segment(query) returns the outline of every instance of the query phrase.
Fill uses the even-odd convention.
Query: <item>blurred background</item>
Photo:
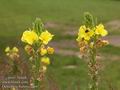
[[[79,49],[76,42],[77,33],[80,26],[82,24],[84,11],[85,12],[89,12],[91,13],[98,18],[98,22],[104,24],[106,28],[109,32],[109,35],[104,39],[108,39],[110,43],[111,44],[106,47],[100,49],[99,57],[101,64],[101,72],[100,76],[102,77],[100,83],[101,81],[102,85],[100,85],[101,90],[120,90],[120,0],[0,0],[0,63],[2,64],[0,68],[0,72],[5,73],[2,71],[5,63],[4,58],[5,55],[4,50],[6,46],[16,46],[20,48],[20,49],[24,46],[21,44],[21,40],[22,32],[31,26],[35,19],[37,17],[41,18],[45,25],[46,29],[47,29],[52,33],[55,35],[53,40],[50,44],[51,47],[52,45],[55,49],[55,55],[51,56],[51,59],[52,63],[49,67],[47,74],[48,78],[48,82],[52,82],[53,83],[49,83],[50,89],[51,90],[86,90],[87,85],[89,78],[87,74],[88,73],[87,69],[87,65],[86,61],[81,59],[79,55]]]

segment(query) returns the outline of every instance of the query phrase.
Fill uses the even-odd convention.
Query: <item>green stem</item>
[[[90,65],[89,66],[89,70],[90,72],[89,73],[91,77],[90,90],[98,90],[98,84],[97,86],[98,82],[98,77],[97,73],[98,71],[96,59],[96,50],[95,45],[90,51],[90,56],[91,58],[89,63]]]
[[[34,85],[36,86],[35,90],[39,90],[40,88],[40,82],[41,81],[37,80],[39,76],[40,63],[39,56],[36,52],[35,61],[35,68],[36,66],[35,71],[36,71],[35,74]]]

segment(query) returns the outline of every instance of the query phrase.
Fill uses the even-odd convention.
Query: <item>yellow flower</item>
[[[97,35],[106,36],[108,33],[104,28],[103,24],[98,24],[100,25],[96,26],[96,28],[95,32]]]
[[[15,52],[19,52],[18,48],[17,47],[13,47],[12,51]]]
[[[22,41],[31,45],[36,41],[38,41],[38,39],[39,39],[37,34],[33,31],[28,31],[28,30],[24,32],[21,39]]]
[[[49,65],[50,63],[50,59],[47,57],[42,57],[41,59],[41,63],[45,65]]]
[[[10,47],[8,47],[10,46],[6,47],[5,52],[9,52],[10,51]]]
[[[42,32],[39,38],[43,43],[43,44],[47,45],[54,35],[53,35],[47,31],[43,31],[45,32]]]
[[[40,53],[43,57],[43,55],[47,54],[47,50],[45,48],[41,48],[40,51]]]
[[[17,47],[13,47],[12,49],[9,47],[8,47],[5,49],[6,55],[7,56],[12,59],[15,60],[13,59],[19,58],[19,54],[18,53],[19,51]]]
[[[80,27],[77,40],[78,41],[82,40],[80,39],[90,40],[90,39],[93,35],[94,34],[93,30],[90,30],[90,28],[86,28],[86,26],[84,25]]]
[[[47,48],[48,54],[53,54],[54,52],[54,48],[50,47]]]

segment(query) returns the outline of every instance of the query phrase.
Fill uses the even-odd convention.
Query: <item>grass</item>
[[[58,42],[62,40],[75,40],[76,36],[68,35],[69,34],[63,35],[65,31],[65,26],[70,26],[79,27],[83,20],[83,14],[86,10],[90,12],[97,17],[98,17],[98,22],[102,22],[105,23],[114,20],[120,19],[120,2],[116,0],[64,0],[14,0],[10,0],[12,1],[6,0],[0,0],[0,52],[1,56],[5,56],[3,52],[5,47],[9,45],[10,46],[16,46],[16,45],[20,47],[23,46],[20,41],[21,36],[23,31],[29,27],[31,26],[31,22],[33,22],[36,17],[40,17],[45,22],[53,22],[61,25],[61,27],[49,28],[48,28],[55,36],[53,41]],[[51,76],[53,80],[53,81],[60,89],[61,90],[78,90],[76,89],[79,85],[80,86],[80,90],[86,90],[85,86],[86,88],[89,79],[87,75],[87,65],[85,61],[78,58],[79,57],[73,56],[67,56],[56,54],[55,55],[51,57],[52,63],[49,67],[48,70],[48,74],[47,72],[48,80]],[[105,67],[101,75],[103,76],[102,80],[104,81],[100,81],[104,83],[100,86],[101,90],[109,90],[109,84],[112,83],[112,86],[116,89],[114,90],[119,90],[120,88],[120,76],[119,78],[120,73],[119,70],[120,70],[119,66],[120,62],[119,60],[113,61],[112,58],[109,60],[105,60],[101,63],[105,65]],[[108,57],[112,57],[112,55],[115,55],[120,56],[120,47],[117,47],[110,45],[100,50],[100,52],[104,54]],[[120,35],[118,30],[112,31],[114,30],[110,31],[110,36],[113,35]],[[62,49],[77,51],[80,50],[77,48],[72,48],[74,47],[69,48],[66,44],[66,47]],[[70,65],[76,66],[76,68],[70,69],[65,67],[69,66]]]
[[[74,89],[76,88],[78,82],[78,85],[80,82],[80,88],[81,86],[82,90],[86,89],[84,88],[87,83],[87,79],[88,79],[86,69],[87,69],[87,64],[86,66],[83,60],[79,60],[79,58],[73,56],[67,57],[66,57],[59,55],[55,55],[52,59],[53,61],[49,69],[48,75],[48,77],[50,73],[51,75],[52,73],[53,79],[56,79],[57,84],[60,86],[61,90],[69,90],[68,88],[70,88],[69,85],[72,85],[71,88],[75,88],[70,90],[75,90]],[[67,66],[70,66],[68,65],[73,65],[78,66],[72,69],[67,68]],[[79,78],[81,77],[87,77],[87,78]]]
[[[112,46],[113,45],[109,45],[105,47],[100,49],[100,50],[102,53],[106,53],[112,55],[118,55],[119,57],[120,54],[119,49],[120,51],[120,47]]]
[[[41,17],[45,22],[48,21],[56,21],[56,22],[77,24],[81,23],[83,14],[86,11],[88,11],[92,13],[100,19],[97,21],[101,21],[105,22],[111,20],[118,19],[120,18],[120,14],[119,12],[120,8],[119,6],[120,2],[119,1],[101,0],[94,0],[90,1],[88,0],[70,0],[72,1],[66,0],[51,0],[53,1],[47,0],[44,1],[40,0],[34,0],[34,2],[31,0],[11,0],[11,2],[8,1],[10,0],[0,0],[0,21],[1,19],[0,26],[0,36],[7,36],[16,35],[18,36],[26,27],[30,25],[33,20],[37,17]],[[9,33],[5,33],[4,30],[7,32]],[[74,1],[74,5],[73,3]]]
[[[56,87],[57,85],[59,89],[60,87],[60,90],[72,90],[76,89],[77,90],[76,88],[79,86],[80,86],[80,90],[86,90],[87,85],[89,78],[87,75],[87,65],[86,61],[80,59],[74,56],[71,56],[67,57],[59,55],[54,55],[56,56],[52,57],[52,63],[49,67],[48,72],[48,79],[50,76],[53,81],[53,82],[50,83],[56,83]],[[106,61],[102,61],[102,63],[105,67],[104,68],[101,72],[101,76],[102,76],[100,83],[101,81],[102,85],[100,85],[100,89],[103,90],[109,90],[110,84],[112,84],[112,86],[115,90],[119,90],[120,86],[119,87],[120,82],[118,81],[120,81],[119,70],[120,70],[119,66],[120,62],[118,59],[118,61],[104,60]],[[64,68],[70,65],[74,65],[78,67],[76,67],[71,69],[72,68]],[[114,72],[114,74],[111,74],[111,72]]]

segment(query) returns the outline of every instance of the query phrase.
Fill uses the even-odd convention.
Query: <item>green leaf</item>
[[[91,28],[95,26],[96,22],[96,21],[93,16],[93,15],[88,12],[85,12],[84,15],[84,23],[87,27]]]
[[[44,24],[43,24],[41,19],[40,18],[36,18],[35,22],[33,24],[33,28],[35,32],[36,32],[39,36],[44,29],[45,31],[44,27]]]

